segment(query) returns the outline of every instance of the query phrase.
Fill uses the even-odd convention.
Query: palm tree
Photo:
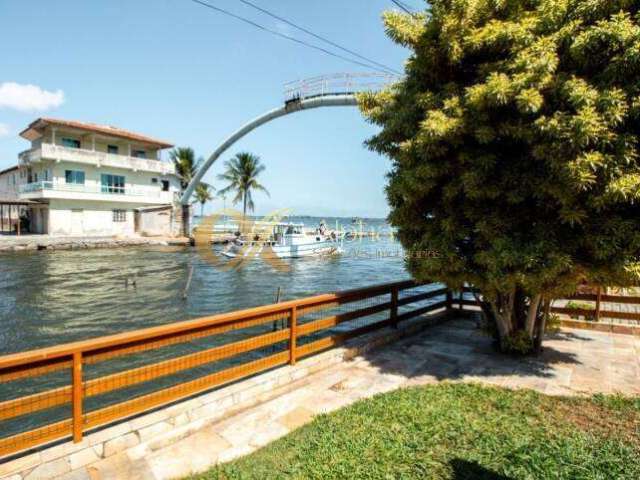
[[[243,222],[246,215],[247,210],[253,211],[255,207],[252,197],[252,191],[261,191],[269,196],[269,193],[265,187],[258,182],[257,178],[259,174],[265,170],[265,166],[261,164],[260,158],[253,154],[246,152],[240,152],[230,160],[225,162],[226,171],[222,174],[218,175],[218,179],[228,182],[227,186],[218,192],[223,195],[230,191],[237,193],[233,199],[233,204],[243,201]]]
[[[202,162],[201,158],[196,161],[194,150],[188,147],[173,148],[169,153],[170,158],[176,169],[176,173],[181,177],[181,186],[182,190],[186,189],[189,183],[197,171],[199,166]]]
[[[202,218],[203,214],[204,205],[209,201],[213,200],[212,190],[214,192],[214,188],[210,185],[203,182],[200,182],[196,187],[194,193],[196,201],[193,203],[197,202],[201,204],[201,213],[200,215]]]

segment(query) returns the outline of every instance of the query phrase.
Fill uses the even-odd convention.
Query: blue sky
[[[17,154],[29,145],[16,134],[36,117],[47,116],[114,125],[167,140],[181,146],[192,146],[200,156],[208,156],[221,140],[246,121],[282,103],[284,82],[328,73],[365,71],[363,67],[356,66],[265,33],[187,0],[67,0],[27,2],[19,0],[0,0],[0,84],[10,82],[36,86],[53,94],[28,110],[0,101],[0,170],[16,163]],[[238,151],[250,151],[260,155],[267,168],[261,179],[272,196],[255,195],[256,211],[260,215],[277,208],[290,208],[295,214],[385,216],[388,211],[383,188],[390,161],[364,149],[362,142],[376,130],[365,123],[356,108],[331,108],[293,114],[262,127],[235,145],[223,160]],[[380,17],[383,10],[395,8],[390,0],[252,0],[257,4],[399,71],[408,52],[386,38]],[[233,0],[209,0],[210,3],[250,18],[269,27],[325,47],[317,41]],[[215,177],[222,169],[222,162],[215,164],[205,178],[216,187],[223,186]],[[407,0],[408,4],[419,7],[421,0]],[[221,201],[215,201],[209,209],[221,207]]]

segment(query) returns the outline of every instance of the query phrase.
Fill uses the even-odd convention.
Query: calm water
[[[261,260],[251,261],[242,269],[232,270],[216,267],[204,261],[193,248],[156,247],[6,254],[0,255],[0,354],[4,354],[199,317],[273,302],[277,286],[281,287],[283,300],[321,293],[407,279],[399,244],[388,238],[375,241],[369,240],[344,243],[345,254],[330,258],[300,259],[287,260],[289,271],[277,271]],[[195,273],[187,297],[183,300],[183,293],[192,265]],[[137,287],[125,286],[126,277],[137,277]],[[307,225],[314,224],[308,219],[304,219]],[[333,219],[326,219],[330,226]]]
[[[345,242],[343,255],[333,257],[286,260],[288,271],[276,270],[261,260],[248,261],[242,269],[220,268],[229,264],[221,256],[217,267],[204,260],[194,248],[162,247],[0,254],[0,355],[184,320],[273,302],[278,285],[282,288],[281,300],[407,279],[400,245],[388,237],[383,239]],[[87,380],[177,357],[287,327],[281,322],[269,322],[257,326],[87,365],[82,373]],[[289,343],[283,342],[190,369],[85,399],[84,411],[91,411],[266,356],[286,350]],[[14,398],[69,385],[69,371],[63,370],[0,385],[0,402]],[[71,407],[69,403],[31,414],[0,421],[0,438],[70,417]],[[388,318],[388,311],[345,323],[298,339],[299,344]],[[387,295],[310,314],[299,320],[303,322],[388,301]],[[186,300],[183,294],[192,266],[194,274]],[[136,287],[126,285],[126,278],[136,279]],[[303,219],[308,226],[318,222]],[[420,303],[399,309],[419,307]]]

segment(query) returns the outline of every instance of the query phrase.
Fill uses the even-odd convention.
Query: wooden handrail
[[[45,348],[12,354],[0,357],[0,371],[12,367],[32,363],[52,360],[71,356],[76,352],[85,353],[139,341],[146,341],[167,335],[179,333],[185,333],[205,327],[230,323],[240,320],[273,314],[288,312],[294,307],[298,308],[328,303],[347,298],[355,298],[361,295],[370,296],[381,294],[395,286],[402,290],[418,285],[413,281],[405,281],[389,284],[384,284],[371,287],[343,291],[330,294],[323,294],[305,298],[251,308],[185,321],[154,327],[127,332]]]
[[[68,385],[0,402],[0,422],[71,403],[71,418],[42,426],[10,437],[0,438],[0,456],[18,451],[69,435],[77,442],[81,440],[84,431],[185,397],[287,363],[294,365],[298,359],[338,344],[349,338],[383,327],[393,325],[418,315],[447,307],[446,302],[437,302],[399,314],[398,307],[428,300],[446,294],[446,287],[401,297],[398,292],[424,285],[406,281],[309,297],[150,328],[8,355],[0,357],[0,381],[9,381],[65,369],[71,371]],[[240,340],[215,346],[87,380],[83,376],[83,365],[106,361],[112,358],[183,343],[231,331],[255,327],[281,318],[289,323],[266,334],[264,327],[253,334]],[[263,348],[283,344],[287,350],[198,377],[184,380],[174,385],[88,412],[83,409],[84,399],[179,373]],[[390,312],[388,317],[342,333],[333,333],[326,337],[299,345],[297,339],[363,317],[385,312]],[[303,316],[370,299],[370,305],[308,321],[300,320]]]

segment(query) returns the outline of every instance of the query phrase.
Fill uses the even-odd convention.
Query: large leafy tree
[[[227,186],[219,191],[220,196],[232,191],[236,193],[233,199],[234,204],[242,202],[243,206],[243,220],[246,216],[247,210],[253,211],[255,207],[252,195],[253,191],[261,191],[269,196],[267,189],[258,181],[258,176],[266,169],[258,156],[247,152],[242,152],[237,154],[230,160],[225,162],[225,170],[222,174],[218,175],[219,179],[227,182]]]
[[[539,346],[544,328],[546,306],[552,297],[572,292],[583,281],[605,284],[630,284],[640,277],[640,160],[637,153],[640,128],[640,1],[620,0],[432,0],[426,12],[414,16],[388,11],[383,17],[389,37],[413,51],[406,65],[406,78],[384,91],[360,96],[363,115],[383,129],[367,142],[371,149],[389,156],[393,162],[387,188],[391,222],[398,227],[400,241],[411,253],[407,266],[416,278],[440,280],[457,289],[467,282],[480,290],[484,313],[494,320],[502,349],[526,351]],[[420,253],[437,250],[437,257]]]

